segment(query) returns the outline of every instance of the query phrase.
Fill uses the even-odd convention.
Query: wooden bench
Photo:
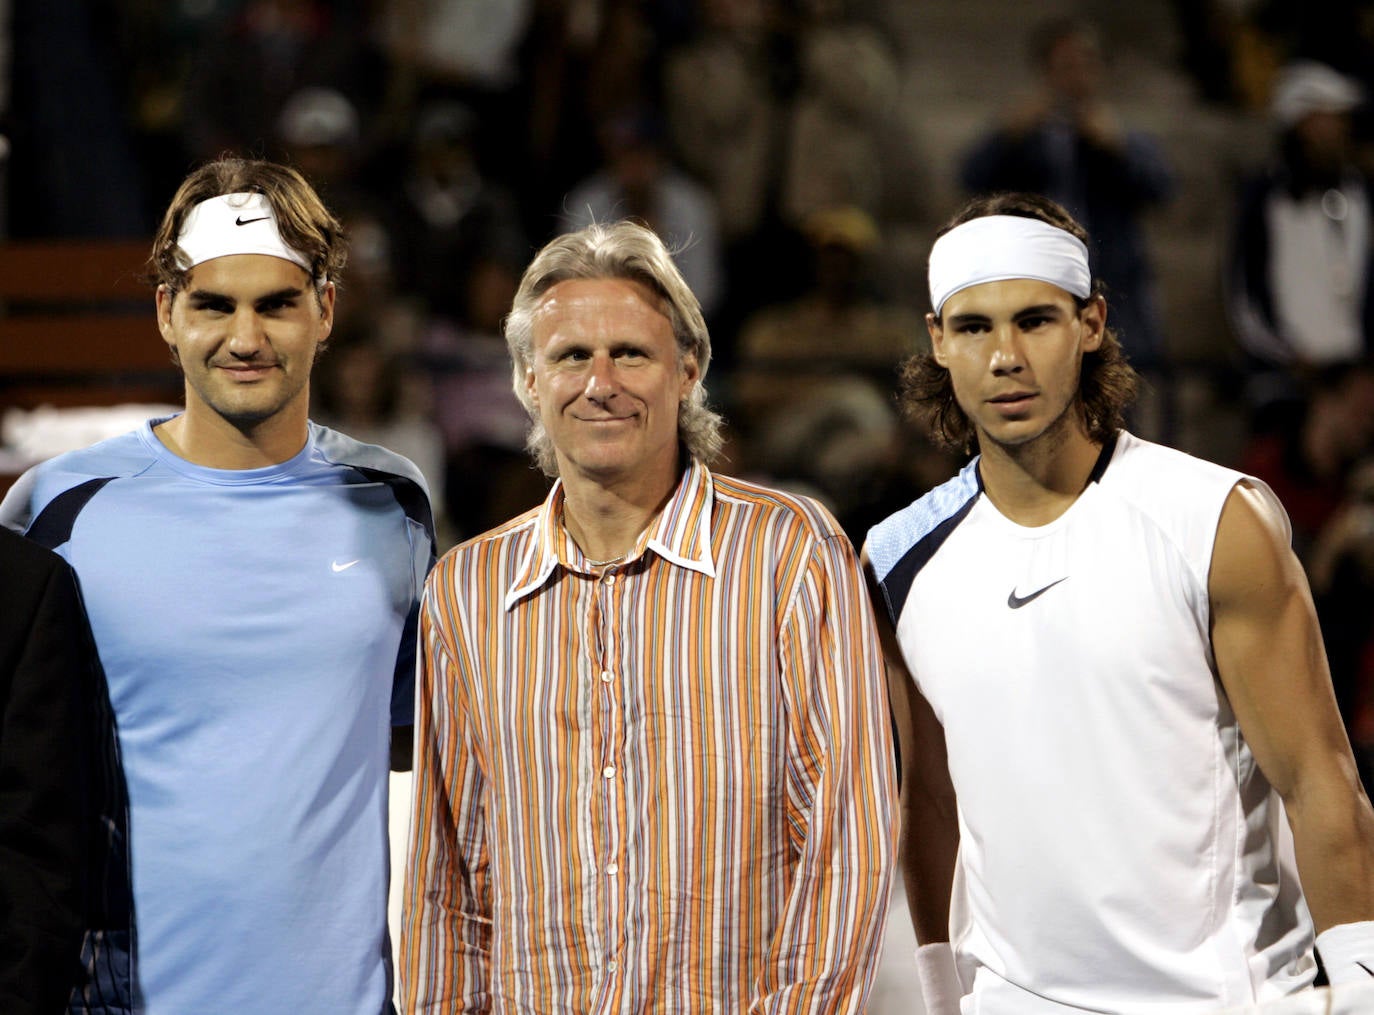
[[[35,240],[0,242],[0,414],[11,408],[106,406],[128,403],[180,403],[183,383],[157,330],[152,289],[140,277],[152,242],[145,240]],[[0,475],[0,493],[12,482],[13,474]]]

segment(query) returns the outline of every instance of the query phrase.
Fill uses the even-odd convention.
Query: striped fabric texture
[[[814,502],[711,473],[695,462],[627,560],[599,574],[563,530],[561,485],[542,506],[448,553],[427,582],[421,618],[422,659],[417,693],[415,793],[401,941],[401,998],[405,1012],[862,1012],[878,964],[897,833],[894,763],[880,651],[856,555],[834,520]]]

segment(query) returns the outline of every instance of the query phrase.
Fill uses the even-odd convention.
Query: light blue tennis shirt
[[[208,1013],[379,1013],[388,1010],[391,974],[387,928],[387,789],[390,725],[411,723],[415,610],[434,545],[427,496],[418,471],[402,457],[312,424],[306,447],[290,461],[268,468],[232,472],[198,467],[170,453],[152,433],[153,420],[142,429],[42,464],[23,477],[0,513],[8,523],[28,519],[28,535],[58,550],[77,570],[114,706],[129,796],[138,1000],[149,1015]]]

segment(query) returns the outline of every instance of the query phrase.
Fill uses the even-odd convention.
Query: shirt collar
[[[715,577],[716,571],[710,545],[710,521],[714,499],[714,484],[710,471],[699,461],[692,459],[669,500],[642,533],[624,562],[632,562],[650,550],[671,564],[699,572],[708,577]],[[558,567],[579,574],[593,574],[594,570],[563,526],[564,491],[561,480],[555,483],[535,518],[533,539],[505,594],[504,605],[508,611],[521,599],[538,591]]]

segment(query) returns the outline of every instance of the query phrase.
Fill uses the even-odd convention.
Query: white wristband
[[[1335,925],[1316,936],[1316,944],[1330,983],[1334,985],[1356,982],[1374,983],[1374,920]]]
[[[927,1015],[960,1015],[960,999],[963,993],[958,976],[953,950],[947,941],[918,946],[914,953],[916,968]]]

